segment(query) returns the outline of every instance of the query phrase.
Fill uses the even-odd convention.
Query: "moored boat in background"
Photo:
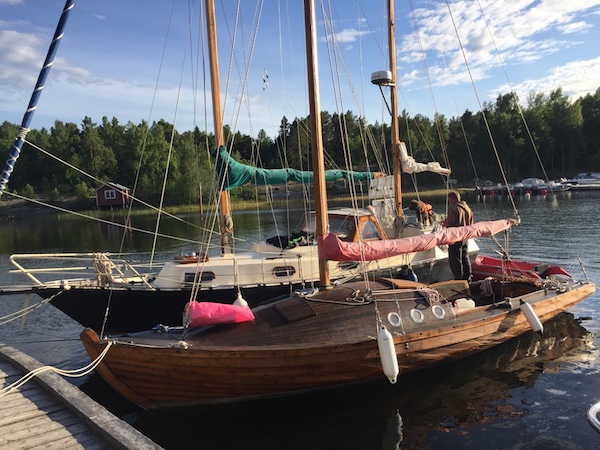
[[[560,266],[539,262],[528,262],[515,260],[507,258],[500,258],[484,255],[477,255],[472,266],[472,272],[474,280],[482,280],[491,277],[503,280],[524,280],[542,283],[547,278],[551,278],[559,280],[567,280],[573,277]]]
[[[562,182],[563,185],[568,186],[570,190],[576,191],[585,190],[600,190],[600,172],[584,172],[578,174],[572,178]]]

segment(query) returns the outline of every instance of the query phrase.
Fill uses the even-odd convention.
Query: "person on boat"
[[[454,191],[450,191],[447,196],[449,205],[446,219],[441,223],[445,227],[452,227],[465,226],[473,224],[473,212],[465,201],[461,200],[460,192]],[[450,245],[449,244],[448,253],[449,264],[455,279],[459,279],[470,280],[472,274],[471,269],[471,265],[468,253],[468,241],[460,241]]]
[[[425,226],[431,225],[432,221],[433,210],[431,205],[425,202],[418,200],[412,199],[409,205],[409,209],[415,212],[417,221],[421,224]]]

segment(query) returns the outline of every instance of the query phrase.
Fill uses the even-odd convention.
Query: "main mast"
[[[318,81],[315,16],[314,0],[304,0],[306,46],[310,116],[312,161],[314,177],[314,186],[316,225],[316,237],[322,237],[328,232],[327,206],[325,184],[323,143]],[[326,259],[319,257],[319,270],[321,287],[330,287],[330,278]]]
[[[394,0],[388,0],[388,38],[389,58],[392,81],[390,87],[391,117],[393,156],[394,182],[394,196],[396,212],[396,216],[403,216],[402,205],[401,171],[400,148],[399,116],[398,111],[397,86],[396,42],[395,37],[395,27]]]
[[[216,151],[225,144],[220,96],[220,89],[217,48],[216,27],[214,0],[206,0],[207,29],[209,53],[209,59],[211,83],[211,91],[213,115]],[[224,189],[220,191],[220,208],[221,250],[222,254],[232,253],[233,231],[233,224],[231,218],[231,212],[228,192]]]

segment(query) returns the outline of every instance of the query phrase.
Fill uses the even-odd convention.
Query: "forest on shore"
[[[432,119],[419,114],[411,117],[405,110],[400,114],[401,140],[405,142],[410,154],[419,162],[437,161],[451,169],[458,186],[475,187],[475,179],[502,182],[502,170],[510,183],[529,177],[549,178],[570,177],[581,171],[600,171],[600,89],[573,102],[559,89],[548,94],[531,93],[522,108],[516,95],[511,93],[498,96],[495,102],[484,103],[483,111],[474,113],[467,110],[459,117],[447,118],[440,114]],[[9,181],[8,190],[30,198],[38,193],[48,198],[70,195],[89,199],[101,183],[110,181],[132,188],[136,186],[135,197],[155,204],[161,196],[166,168],[168,172],[164,203],[170,205],[193,203],[211,187],[214,174],[214,134],[197,129],[173,133],[173,125],[165,121],[120,124],[117,118],[103,117],[100,124],[85,116],[80,124],[56,121],[50,129],[31,130]],[[340,114],[323,111],[322,116],[324,149],[327,155],[326,168],[345,168],[348,157],[358,170],[391,171],[390,124],[370,123],[350,111]],[[271,138],[263,129],[255,137],[225,129],[225,135],[237,159],[259,167],[272,168],[289,167],[310,170],[310,142],[308,117],[289,119],[283,116],[277,135]],[[0,147],[9,152],[19,127],[6,121],[0,125]],[[420,174],[419,185],[440,189],[444,184],[438,175]],[[234,197],[254,197],[249,190],[243,188],[232,193]],[[406,189],[412,190],[411,177],[403,177]],[[386,167],[380,167],[368,159],[374,155]]]

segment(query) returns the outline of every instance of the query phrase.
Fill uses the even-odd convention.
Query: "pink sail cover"
[[[478,222],[468,226],[444,228],[438,232],[405,238],[359,242],[344,242],[338,239],[332,232],[325,236],[318,236],[319,257],[335,261],[371,261],[404,254],[428,250],[440,245],[449,245],[457,242],[480,237],[487,237],[508,229],[516,222],[510,219]]]
[[[190,321],[190,326],[195,327],[210,325],[232,323],[240,323],[254,320],[254,315],[250,308],[246,306],[240,306],[232,304],[225,304],[210,302],[203,302],[193,301],[186,304],[184,311],[184,323],[186,315]]]

